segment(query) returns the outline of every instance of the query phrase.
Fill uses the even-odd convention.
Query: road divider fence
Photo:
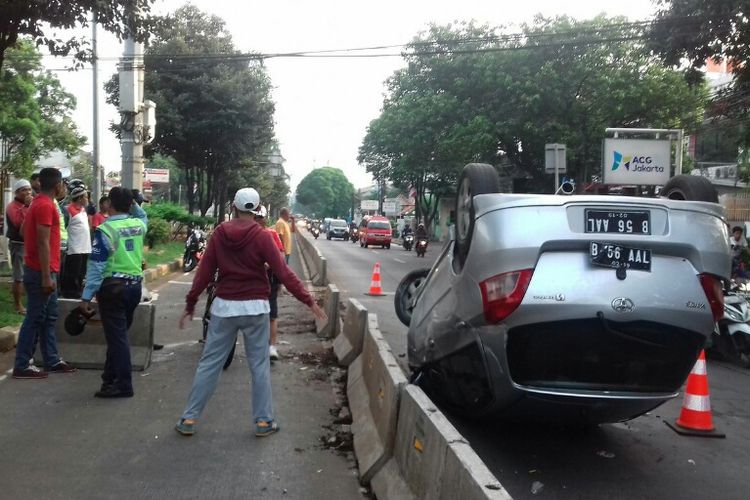
[[[304,235],[302,230],[298,229],[295,232],[298,250],[308,269],[310,279],[315,286],[324,286],[328,284],[327,279],[327,261],[313,243],[308,236]]]

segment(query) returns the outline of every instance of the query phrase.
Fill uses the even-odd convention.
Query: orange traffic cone
[[[385,295],[382,291],[380,272],[380,264],[378,261],[374,266],[372,275],[371,284],[368,292],[366,292],[367,295],[376,296],[381,296]]]
[[[705,353],[702,349],[699,357],[689,375],[683,403],[681,413],[675,425],[666,424],[681,435],[713,437],[725,437],[724,434],[716,432],[712,419],[712,414],[710,402]]]

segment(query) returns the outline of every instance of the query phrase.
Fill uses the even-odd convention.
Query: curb
[[[149,283],[157,279],[168,275],[173,272],[179,271],[184,263],[181,257],[167,264],[160,264],[152,268],[144,269],[144,282]]]
[[[4,352],[12,350],[16,346],[20,329],[20,326],[7,326],[0,328],[0,352]]]

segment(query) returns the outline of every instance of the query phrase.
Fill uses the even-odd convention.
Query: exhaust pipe
[[[575,190],[575,186],[573,183],[569,182],[563,182],[554,194],[570,195],[574,194]]]

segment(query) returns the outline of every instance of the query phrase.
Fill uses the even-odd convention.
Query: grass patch
[[[160,244],[154,248],[147,248],[144,255],[148,268],[152,268],[160,264],[167,264],[182,256],[184,252],[184,242],[176,241],[171,241],[167,243]]]
[[[13,299],[11,293],[11,282],[2,282],[0,285],[0,327],[11,326],[16,326],[21,324],[24,317],[16,313]]]

